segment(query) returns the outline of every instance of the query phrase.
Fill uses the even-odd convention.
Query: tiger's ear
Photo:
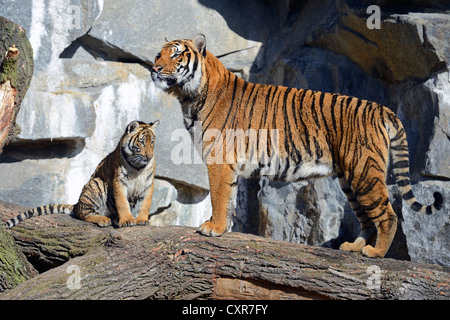
[[[168,37],[164,37],[165,43],[170,42],[167,38]]]
[[[137,128],[139,127],[139,122],[135,120],[135,121],[130,122],[127,127],[126,130],[127,133],[131,133],[132,132]]]
[[[153,129],[154,129],[159,126],[160,122],[159,120],[154,121],[156,122],[150,123],[149,124],[152,128]]]
[[[197,48],[200,53],[204,56],[206,56],[206,39],[204,35],[202,34],[197,34],[193,39],[193,41]]]

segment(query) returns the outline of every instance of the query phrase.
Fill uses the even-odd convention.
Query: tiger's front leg
[[[118,228],[125,227],[130,227],[136,225],[136,221],[131,213],[129,203],[127,197],[125,193],[125,188],[118,179],[113,182],[113,191],[116,208],[118,215]]]
[[[236,174],[229,164],[211,164],[207,166],[210,186],[210,192],[212,207],[212,215],[211,219],[200,226],[199,231],[204,235],[216,237],[221,235],[226,231],[228,224],[228,211],[231,201],[232,191],[236,186],[235,177],[236,179]]]
[[[154,182],[149,189],[145,192],[145,195],[143,200],[139,209],[138,215],[136,219],[136,224],[139,225],[148,225],[149,223],[149,214],[151,206],[152,201],[152,197],[154,189]]]

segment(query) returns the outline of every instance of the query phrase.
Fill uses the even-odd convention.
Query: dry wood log
[[[20,109],[21,102],[30,84],[33,72],[33,51],[27,38],[25,30],[7,19],[0,17],[0,154],[5,145],[13,141],[19,130],[15,122],[18,113]]]
[[[0,299],[450,299],[450,270],[444,267],[389,259],[368,259],[357,253],[348,253],[337,250],[283,242],[242,233],[228,233],[218,238],[209,238],[196,233],[194,228],[176,226],[164,227],[100,228],[64,215],[55,215],[30,219],[10,231],[24,251],[50,257],[60,256],[57,266],[0,294]],[[3,220],[11,215],[3,215]]]

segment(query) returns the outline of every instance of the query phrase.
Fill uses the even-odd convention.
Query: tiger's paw
[[[103,217],[99,218],[97,222],[96,222],[99,227],[107,227],[111,225],[112,223],[111,219],[107,217],[101,216]]]
[[[147,218],[145,218],[137,217],[136,220],[136,225],[145,226],[149,224],[148,216]]]
[[[364,238],[359,237],[353,242],[345,242],[340,245],[339,249],[344,251],[359,252],[361,251],[364,246],[365,246],[366,242]]]
[[[380,258],[384,257],[385,253],[382,250],[378,249],[375,248],[370,245],[366,245],[368,246],[363,247],[361,251],[364,256],[371,258],[375,258],[380,257]]]
[[[82,218],[84,221],[89,222],[96,224],[100,227],[107,227],[111,225],[112,223],[111,219],[108,217],[100,215],[92,215],[90,216],[89,216]]]
[[[224,226],[216,225],[209,221],[203,223],[197,231],[204,235],[214,237],[218,237],[222,235],[226,230],[226,225]]]
[[[119,228],[126,227],[131,227],[136,225],[136,221],[134,217],[130,215],[130,216],[124,219],[119,219],[118,226]]]

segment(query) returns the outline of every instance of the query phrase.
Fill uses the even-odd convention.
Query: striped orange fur
[[[72,214],[85,221],[91,222],[103,227],[115,224],[119,227],[148,224],[148,219],[154,187],[154,180],[156,163],[154,159],[153,151],[155,142],[155,135],[154,130],[159,121],[149,124],[138,121],[132,121],[127,127],[115,150],[102,160],[82,190],[78,201],[75,205],[55,204],[34,208],[11,219],[6,222],[7,227],[11,228],[26,219],[36,216],[59,213]],[[135,207],[138,212],[135,219],[131,213]]]
[[[269,166],[271,170],[269,178],[282,181],[297,181],[328,176],[337,174],[341,185],[361,225],[361,233],[353,243],[343,243],[340,249],[360,252],[369,257],[383,257],[389,248],[396,231],[397,217],[390,204],[386,180],[389,152],[392,156],[394,175],[405,200],[414,211],[430,214],[441,207],[443,201],[441,193],[434,193],[435,205],[423,206],[412,195],[409,173],[409,156],[405,130],[396,115],[389,109],[376,103],[344,95],[247,82],[226,69],[220,61],[206,49],[206,39],[202,34],[191,39],[177,40],[165,43],[156,57],[152,72],[152,78],[157,86],[178,98],[181,105],[186,127],[192,134],[195,123],[201,123],[203,137],[208,134],[208,130],[218,130],[220,134],[202,141],[203,152],[223,156],[223,161],[214,161],[207,163],[213,212],[211,219],[203,224],[199,229],[202,234],[218,237],[226,231],[228,224],[228,213],[236,190],[238,177],[264,176]],[[278,157],[275,162],[261,159],[256,164],[250,160],[255,149],[249,146],[250,136],[245,136],[246,145],[244,154],[238,152],[237,148],[226,148],[224,140],[216,137],[225,137],[229,130],[247,132],[252,129],[267,133],[276,130],[279,142],[275,153],[272,140],[266,137],[265,154],[270,158]],[[231,154],[236,160],[233,164],[224,160]],[[368,244],[376,232],[375,246]]]

